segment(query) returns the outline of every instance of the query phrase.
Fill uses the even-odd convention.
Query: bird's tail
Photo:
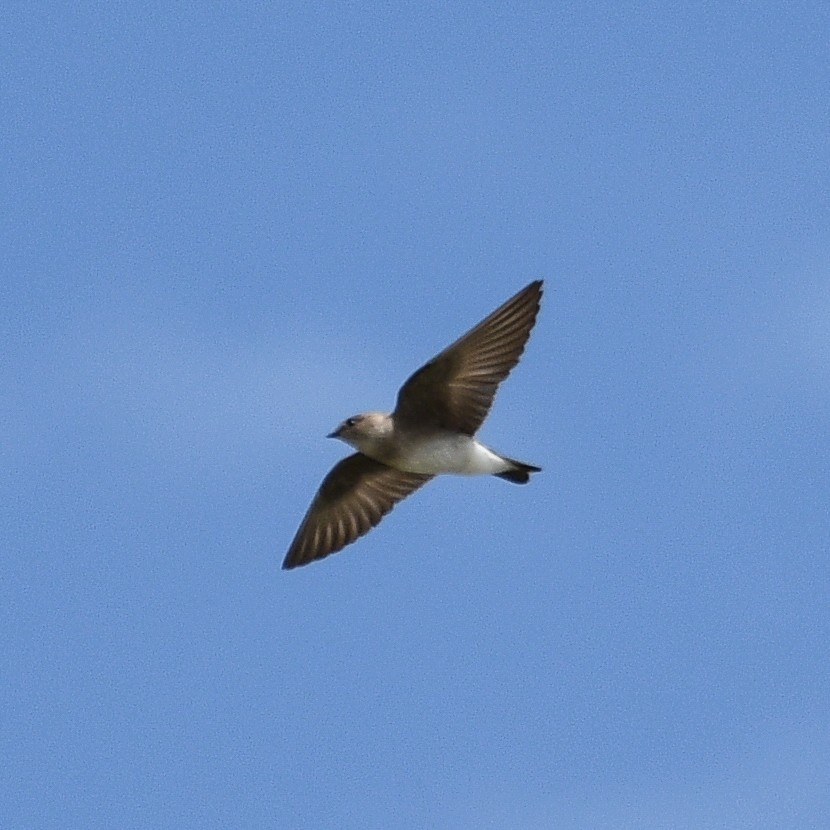
[[[512,465],[511,469],[493,475],[513,483],[522,484],[528,483],[531,473],[541,472],[541,468],[503,456],[500,456],[504,461]]]

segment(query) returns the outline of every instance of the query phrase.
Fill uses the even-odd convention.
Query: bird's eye
[[[349,417],[345,422],[348,427],[352,427],[357,423],[357,419],[353,417]]]

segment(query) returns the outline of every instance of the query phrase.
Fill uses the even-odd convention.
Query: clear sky
[[[0,472],[1,826],[5,828],[614,828],[827,828],[830,814],[830,83],[827,3],[54,3],[39,2],[2,10]],[[337,556],[285,573],[280,562],[321,478],[348,448],[323,436],[348,414],[389,407],[407,375],[532,279],[546,279],[543,309],[523,361],[503,386],[480,438],[497,449],[545,468],[526,488],[492,478],[441,478],[402,503],[376,530]]]

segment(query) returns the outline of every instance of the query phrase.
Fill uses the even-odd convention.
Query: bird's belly
[[[500,457],[468,436],[450,435],[407,442],[393,461],[394,466],[407,471],[433,475],[445,473],[466,475],[487,474],[504,471],[507,465]]]

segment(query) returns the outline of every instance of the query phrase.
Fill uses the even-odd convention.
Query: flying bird
[[[511,482],[523,484],[541,468],[501,455],[478,442],[474,437],[489,411],[498,388],[521,357],[539,311],[542,288],[541,279],[529,284],[485,319],[410,376],[399,391],[393,413],[369,412],[347,418],[327,437],[338,438],[358,451],[337,463],[323,481],[296,534],[281,567],[291,569],[335,553],[371,530],[396,504],[439,474],[494,475]]]

